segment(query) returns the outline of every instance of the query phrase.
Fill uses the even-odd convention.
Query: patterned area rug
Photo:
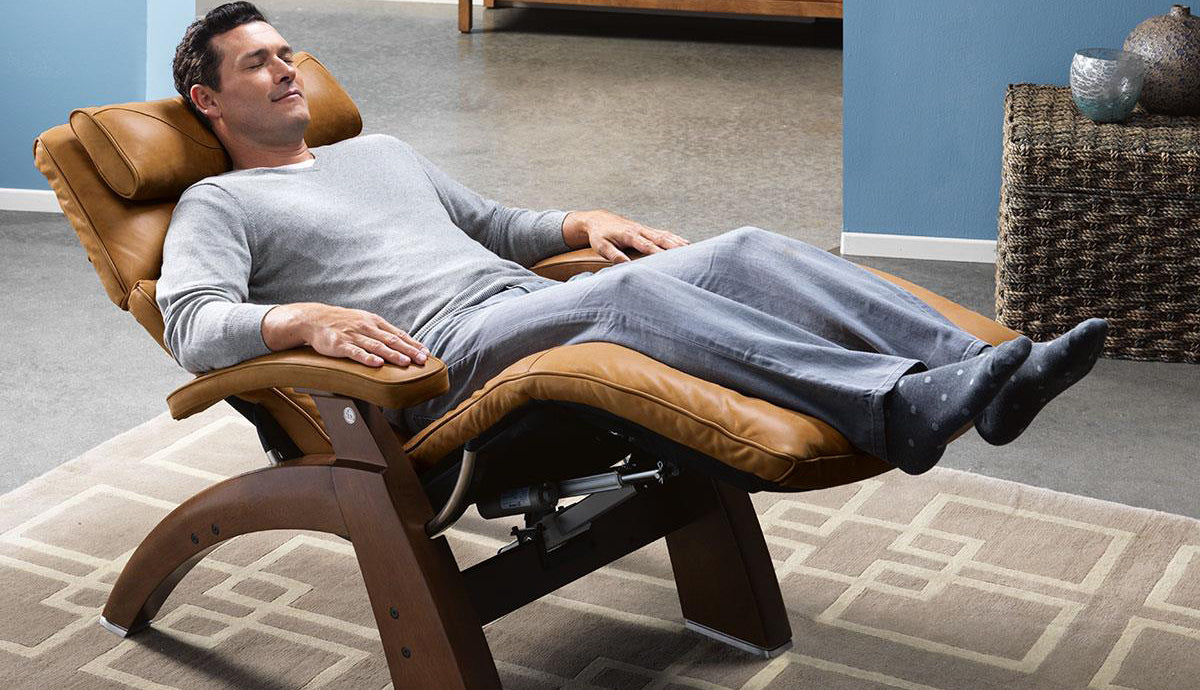
[[[759,660],[684,629],[664,544],[654,544],[487,626],[486,634],[506,689],[747,690],[793,688],[942,690],[1008,688],[1166,689],[1200,686],[1200,522],[944,469],[914,478],[898,473],[819,493],[754,495],[791,616],[794,648],[775,660]],[[175,591],[152,630],[125,641],[95,623],[109,587],[140,538],[173,506],[212,482],[262,465],[262,454],[252,427],[224,404],[180,423],[162,415],[1,498],[0,506],[0,687],[50,689],[332,688],[381,690],[391,687],[351,547],[336,539],[312,533],[275,532],[232,540],[203,561]],[[509,520],[483,521],[471,512],[451,533],[451,545],[462,568],[487,557],[508,540]]]

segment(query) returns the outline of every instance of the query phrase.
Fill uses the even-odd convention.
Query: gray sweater
[[[311,166],[238,170],[203,179],[185,190],[175,209],[164,244],[162,270],[155,294],[165,322],[164,341],[182,367],[194,374],[225,367],[271,352],[262,339],[261,322],[271,307],[292,302],[316,302],[374,312],[420,341],[424,331],[452,311],[476,304],[512,285],[539,279],[527,267],[544,258],[570,250],[561,231],[567,211],[508,208],[484,198],[447,176],[406,142],[377,133],[313,149],[315,160]]]

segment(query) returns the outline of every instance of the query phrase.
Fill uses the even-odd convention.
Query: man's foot
[[[886,461],[909,474],[919,474],[931,468],[942,456],[948,439],[983,410],[1030,353],[1033,341],[1023,335],[964,361],[902,376],[884,399]]]
[[[993,445],[1004,445],[1016,439],[1049,401],[1081,379],[1088,373],[1103,350],[1109,324],[1105,319],[1091,318],[1082,322],[1060,337],[1044,343],[1035,343],[1028,358],[976,420],[975,427],[984,440]]]

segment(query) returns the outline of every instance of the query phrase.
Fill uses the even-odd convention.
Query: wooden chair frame
[[[646,488],[592,520],[588,531],[548,553],[537,540],[525,540],[461,572],[444,537],[429,538],[426,528],[435,513],[416,471],[379,406],[353,398],[310,390],[332,441],[333,455],[309,455],[222,481],[181,504],[156,527],[133,554],[113,588],[100,622],[123,637],[145,628],[186,573],[218,545],[234,536],[275,529],[315,530],[341,536],[353,543],[395,688],[498,690],[501,681],[481,626],[654,541],[665,537],[687,628],[767,658],[791,647],[791,628],[765,540],[748,493],[692,471],[685,471],[656,486]]]

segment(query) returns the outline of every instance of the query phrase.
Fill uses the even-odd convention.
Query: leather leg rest
[[[854,482],[892,469],[883,461],[853,447],[837,430],[819,419],[760,400],[686,374],[635,351],[611,343],[591,342],[553,348],[524,358],[505,369],[468,398],[406,441],[403,446],[419,473],[429,469],[453,451],[497,424],[508,414],[534,400],[572,403],[621,416],[621,424],[638,431],[643,444],[670,444],[669,450],[687,455],[713,469],[716,460],[740,473],[762,481],[754,483],[758,489],[811,490]]]

